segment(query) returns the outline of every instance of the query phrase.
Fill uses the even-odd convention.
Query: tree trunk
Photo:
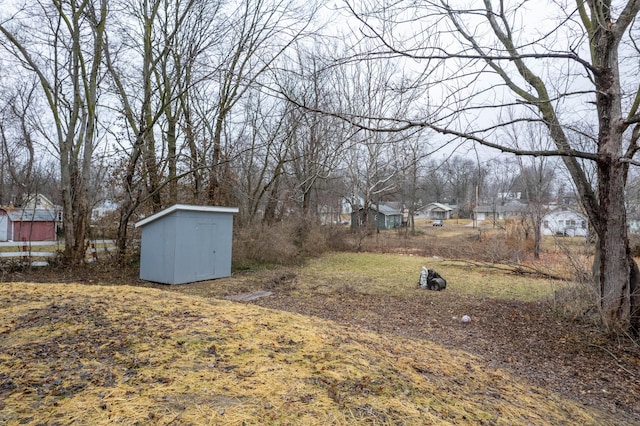
[[[613,25],[605,26],[597,25],[593,36],[592,59],[595,70],[596,104],[599,124],[597,169],[598,175],[599,220],[594,224],[598,237],[598,247],[600,254],[599,270],[597,275],[600,292],[602,312],[605,323],[611,330],[624,332],[630,329],[637,333],[637,317],[632,319],[640,308],[638,304],[638,268],[631,254],[628,236],[625,200],[626,168],[623,158],[623,134],[626,128],[623,118],[621,89],[618,54],[619,34],[613,30]],[[606,10],[606,18],[609,23],[610,11]]]
[[[599,178],[599,183],[598,187],[601,211],[601,220],[596,229],[598,236],[597,248],[600,253],[596,278],[600,292],[603,317],[607,327],[614,331],[627,331],[632,324],[631,312],[637,312],[639,307],[637,297],[630,297],[638,287],[637,266],[631,254],[627,230],[627,223],[625,209],[620,207],[624,202],[624,168],[621,162],[616,165],[601,161],[598,168]],[[616,158],[609,161],[618,161]]]

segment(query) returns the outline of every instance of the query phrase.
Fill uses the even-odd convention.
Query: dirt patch
[[[436,303],[432,301],[428,290],[417,290],[404,297],[362,294],[346,289],[339,293],[298,297],[282,292],[251,302],[260,306],[315,316],[373,331],[432,341],[451,349],[460,349],[479,356],[488,366],[505,369],[533,384],[593,407],[600,407],[640,424],[640,347],[632,341],[608,337],[591,325],[561,318],[547,303],[508,301],[489,299],[462,298],[458,295],[440,298]],[[461,322],[462,315],[470,315],[470,323]]]

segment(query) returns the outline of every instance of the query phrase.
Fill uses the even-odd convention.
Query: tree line
[[[445,2],[397,2],[386,4],[364,0],[336,3],[260,0],[233,2],[201,0],[27,0],[6,6],[0,13],[0,136],[2,144],[2,197],[6,197],[7,180],[58,188],[65,229],[65,259],[73,265],[82,261],[92,205],[101,198],[118,203],[118,251],[123,256],[133,221],[177,202],[240,206],[240,223],[272,223],[292,213],[315,216],[321,206],[337,203],[336,194],[372,201],[394,196],[414,207],[420,186],[432,178],[431,198],[451,197],[452,202],[468,201],[469,185],[486,188],[487,173],[481,166],[482,146],[511,154],[510,161],[528,155],[541,161],[520,160],[533,182],[546,181],[542,158],[556,158],[568,177],[597,237],[594,277],[606,323],[613,328],[638,329],[640,306],[640,272],[630,252],[627,224],[628,182],[637,162],[640,96],[636,82],[639,2],[583,1],[553,3],[546,7],[486,0],[472,8]],[[449,185],[443,185],[438,170],[448,169]],[[466,151],[464,158],[451,154],[457,146]]]

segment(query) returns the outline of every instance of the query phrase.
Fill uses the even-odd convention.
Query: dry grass
[[[0,424],[191,425],[366,425],[490,424],[581,425],[626,424],[624,419],[610,417],[610,411],[586,408],[567,396],[537,387],[471,353],[448,349],[420,338],[379,333],[322,319],[225,301],[223,296],[266,289],[303,300],[315,297],[335,304],[334,296],[349,295],[341,309],[348,309],[351,299],[367,304],[367,296],[412,297],[422,265],[435,269],[448,280],[447,292],[419,293],[435,306],[447,296],[456,302],[475,300],[536,301],[550,298],[560,289],[570,294],[568,283],[522,273],[525,265],[554,276],[574,267],[561,258],[565,248],[549,245],[542,261],[534,263],[523,260],[519,267],[421,256],[427,247],[465,253],[478,249],[497,257],[508,255],[513,249],[498,242],[499,230],[480,230],[449,222],[439,229],[423,223],[418,236],[407,239],[395,230],[371,236],[365,243],[377,253],[331,253],[305,263],[287,262],[289,266],[253,268],[250,272],[238,272],[231,278],[182,286],[156,286],[126,277],[116,277],[115,270],[84,281],[106,285],[0,283]],[[270,262],[274,241],[266,237],[258,251],[240,253],[240,258]],[[582,251],[579,241],[570,246],[577,268],[588,263],[588,250]],[[317,247],[328,239],[309,231],[301,244]],[[296,260],[299,249],[286,245],[284,254]],[[135,282],[148,288],[114,284]],[[501,351],[491,336],[491,350]],[[249,241],[257,235],[249,233],[242,235]]]
[[[555,280],[537,279],[509,272],[508,268],[501,269],[493,266],[472,264],[465,262],[400,254],[348,253],[333,253],[311,261],[303,268],[296,270],[298,277],[295,291],[306,292],[310,289],[316,291],[333,292],[345,286],[364,294],[372,293],[383,294],[406,294],[416,287],[422,265],[437,270],[448,282],[447,291],[462,295],[479,295],[489,298],[502,298],[529,301],[552,296],[557,288],[566,286],[566,283]]]
[[[390,254],[335,252],[307,261],[304,265],[261,269],[234,273],[233,277],[218,279],[213,285],[209,282],[195,283],[185,286],[161,286],[165,289],[196,296],[221,298],[235,294],[266,290],[281,290],[299,296],[318,294],[329,294],[351,291],[361,294],[393,295],[405,295],[416,289],[422,265],[437,270],[447,281],[447,292],[462,296],[529,301],[551,299],[557,291],[574,286],[569,282],[521,274],[513,266],[484,264],[449,260],[437,257],[426,258],[409,254],[397,253]],[[439,297],[437,292],[432,297]]]
[[[209,425],[285,424],[298,425],[395,424],[415,425],[434,424],[605,424],[609,421],[604,414],[585,408],[554,393],[523,383],[503,371],[491,369],[466,352],[452,351],[424,341],[377,334],[313,318],[224,301],[187,296],[151,288],[57,284],[3,283],[0,298],[0,423],[11,425],[22,424],[186,424]],[[316,263],[302,279],[312,285],[319,268],[335,268],[337,281],[356,259],[330,255],[326,264]],[[399,283],[403,280],[401,271],[391,270],[389,280]],[[364,261],[367,267],[382,263],[382,258],[374,256]],[[406,257],[399,262],[421,262]],[[369,281],[370,276],[355,279]]]

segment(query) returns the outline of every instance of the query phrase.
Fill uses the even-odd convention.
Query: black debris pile
[[[426,267],[422,267],[422,269],[419,280],[418,285],[421,288],[436,291],[440,291],[446,289],[446,280],[435,271]]]

